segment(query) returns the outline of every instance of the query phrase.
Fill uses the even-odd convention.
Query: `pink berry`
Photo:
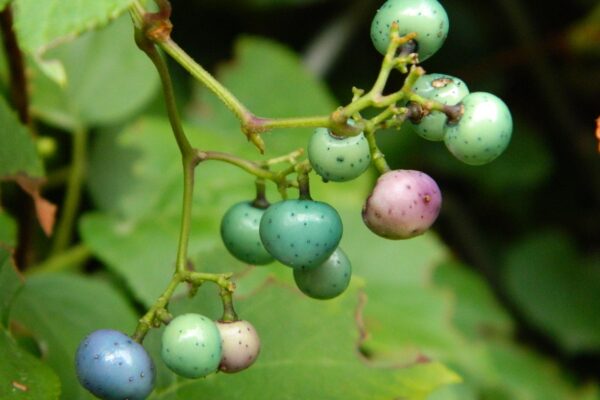
[[[431,226],[438,216],[441,207],[442,197],[439,187],[433,179],[423,172],[412,170],[394,170],[380,176],[372,193],[367,200],[362,211],[363,220],[370,230],[380,236],[391,239],[405,239],[417,236],[423,233]]]
[[[243,320],[231,322],[216,321],[222,340],[222,357],[219,369],[224,372],[229,373],[237,372],[247,368],[255,362],[260,351],[260,339],[254,327],[250,322]]]

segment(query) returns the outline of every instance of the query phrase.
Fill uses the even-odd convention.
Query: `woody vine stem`
[[[399,127],[407,118],[418,119],[434,110],[444,112],[451,121],[461,116],[462,109],[426,99],[411,91],[413,84],[425,71],[417,65],[418,61],[416,54],[411,52],[415,33],[399,36],[397,26],[392,26],[390,44],[375,82],[369,92],[353,87],[353,99],[348,105],[339,107],[328,115],[284,118],[268,118],[256,116],[233,94],[174,42],[170,37],[172,26],[170,19],[171,8],[168,0],[157,0],[158,12],[150,13],[136,0],[130,10],[135,27],[135,37],[137,45],[151,60],[160,76],[166,108],[173,133],[181,154],[184,184],[181,222],[178,248],[174,273],[164,292],[140,320],[133,335],[136,341],[141,342],[152,327],[158,327],[172,318],[168,310],[168,304],[180,283],[189,283],[191,296],[204,282],[211,282],[219,286],[224,310],[222,321],[236,321],[237,316],[233,307],[232,296],[235,289],[231,274],[214,274],[194,271],[188,263],[188,246],[190,231],[195,168],[203,162],[211,160],[225,162],[238,167],[257,178],[257,202],[264,200],[264,182],[269,181],[275,184],[282,198],[286,198],[289,187],[299,188],[301,198],[310,197],[308,175],[311,169],[309,161],[298,161],[303,154],[302,148],[273,159],[259,162],[243,159],[232,154],[199,149],[192,146],[184,131],[178,111],[169,72],[165,61],[159,51],[159,47],[224,103],[240,122],[241,132],[263,153],[266,146],[260,134],[276,128],[326,127],[338,136],[353,136],[363,132],[368,142],[373,164],[381,174],[390,170],[375,140],[375,132],[381,128]],[[395,70],[406,75],[403,86],[398,90],[388,94],[383,94],[389,76]],[[378,110],[374,117],[366,120],[360,113],[369,108]],[[287,164],[284,168],[278,171],[271,170],[272,165]],[[411,107],[397,106],[401,102],[411,101]]]

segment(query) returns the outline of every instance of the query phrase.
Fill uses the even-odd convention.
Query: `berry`
[[[81,341],[76,352],[76,371],[79,382],[89,391],[96,396],[105,400],[120,400],[124,399],[137,400],[144,400],[154,388],[155,372],[153,362],[143,346],[133,340],[124,333],[113,330],[96,330]]]
[[[358,136],[346,137],[342,137],[336,136],[329,130],[325,128],[317,128],[311,138],[308,147],[308,156],[311,164],[315,171],[325,180],[329,180],[338,182],[347,181],[354,179],[363,173],[370,166],[370,153],[368,143],[362,132]]]
[[[247,368],[255,362],[260,350],[260,339],[254,327],[247,321],[239,320],[232,322],[226,322],[218,321],[216,324],[222,339],[222,345],[223,351],[219,369],[224,372],[229,373],[237,372]]]
[[[189,378],[196,378],[205,376],[217,370],[222,356],[221,338],[216,324],[205,316],[190,313],[178,316],[169,323],[163,332],[161,356],[166,365],[177,374]]]
[[[298,288],[305,294],[310,297],[317,299],[330,299],[336,297],[345,291],[349,284],[351,276],[351,264],[345,253],[338,247],[326,261],[315,268],[309,269],[299,268],[294,270],[294,279]]]
[[[462,102],[464,112],[457,124],[447,125],[445,140],[446,147],[459,160],[470,165],[482,165],[490,162],[499,156],[506,148],[511,138],[513,125],[510,111],[504,102],[493,94],[482,92],[477,92],[467,95]]]
[[[230,253],[239,260],[249,264],[258,265],[264,265],[273,261],[273,258],[264,247],[260,239],[259,230],[260,221],[266,209],[264,209],[253,206],[251,202],[240,202],[231,207],[222,218],[220,231],[223,242]]]
[[[394,170],[380,176],[372,193],[367,200],[363,208],[362,214],[365,224],[375,233],[380,236],[391,239],[407,239],[424,233],[435,221],[440,211],[442,199],[440,189],[434,180],[423,172],[411,170]]]
[[[429,100],[434,100],[446,105],[457,105],[469,92],[467,86],[462,80],[448,75],[440,74],[435,73],[421,76],[415,83],[413,87],[413,92]],[[422,118],[418,123],[413,124],[413,128],[419,135],[425,139],[433,141],[440,141],[444,140],[447,117],[444,113],[435,110]]]
[[[400,36],[416,31],[417,52],[421,62],[432,56],[443,44],[447,36],[449,25],[448,17],[442,5],[437,0],[387,0],[377,12],[372,22],[371,29],[371,38],[376,49],[382,54],[386,54],[390,41],[390,31],[393,21],[398,24]]]
[[[264,214],[260,224],[260,237],[266,249],[280,262],[294,268],[302,267],[307,268],[315,267],[325,261],[337,247],[342,235],[342,224],[340,216],[334,208],[325,203],[316,201],[299,199],[301,200],[286,200],[271,205]]]

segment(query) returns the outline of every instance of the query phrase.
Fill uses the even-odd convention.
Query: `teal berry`
[[[335,136],[328,128],[317,128],[311,137],[308,147],[308,155],[310,162],[316,173],[320,175],[325,181],[334,181],[339,182],[348,181],[357,178],[369,167],[371,158],[368,143],[363,133],[356,136],[344,137]]]
[[[253,206],[251,202],[241,202],[232,206],[224,215],[222,219],[220,231],[223,242],[230,253],[239,260],[246,263],[254,265],[264,265],[270,263],[274,260],[264,247],[260,239],[259,230],[260,221],[266,209]]]
[[[351,264],[348,258],[341,248],[338,247],[326,261],[315,268],[309,269],[298,268],[294,270],[294,279],[298,288],[305,294],[310,297],[317,299],[330,299],[338,296],[345,291],[350,282],[351,276]]]
[[[457,105],[469,92],[466,84],[458,78],[443,74],[435,73],[421,76],[415,83],[412,90],[415,94],[419,95],[429,100],[434,100],[446,105]],[[447,118],[443,112],[433,110],[430,114],[426,115],[417,123],[413,123],[413,128],[419,135],[425,139],[433,141],[440,141],[444,140]]]
[[[376,49],[382,54],[386,54],[390,41],[390,31],[393,21],[398,24],[400,36],[413,32],[416,32],[417,52],[421,62],[432,56],[443,44],[448,34],[449,22],[446,12],[441,4],[435,0],[387,0],[377,12],[372,22],[371,29],[371,38]]]
[[[214,322],[205,316],[190,313],[178,316],[169,323],[162,334],[162,342],[161,357],[167,366],[178,375],[189,378],[199,378],[214,372],[218,369],[222,356],[222,345],[219,330]]]
[[[325,203],[316,201],[299,199],[300,200],[285,200],[271,205],[264,214],[260,224],[260,237],[265,247],[273,257],[282,263],[293,268],[313,268],[327,260],[337,247],[341,238],[343,229],[340,216],[334,208]]]
[[[493,94],[482,92],[476,92],[468,95],[462,101],[464,111],[458,122],[446,127],[445,143],[449,151],[462,162],[471,165],[482,165],[490,162],[499,156],[506,148],[511,138],[513,126],[511,114],[505,103]]]

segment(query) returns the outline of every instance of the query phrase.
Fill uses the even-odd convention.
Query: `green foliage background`
[[[257,327],[264,346],[256,366],[238,375],[217,374],[201,380],[178,379],[158,360],[160,331],[152,331],[145,342],[158,367],[157,388],[151,399],[217,399],[258,398],[279,399],[600,400],[598,387],[600,351],[600,271],[598,239],[600,177],[593,135],[597,104],[600,47],[588,32],[600,32],[599,7],[585,0],[573,2],[567,11],[549,4],[541,11],[533,3],[499,0],[473,7],[466,1],[443,1],[451,21],[450,37],[441,52],[423,65],[429,71],[461,76],[473,91],[492,91],[507,101],[515,119],[514,139],[506,154],[488,166],[474,168],[458,164],[440,144],[422,141],[408,129],[379,133],[380,144],[393,167],[424,170],[438,181],[444,194],[444,207],[435,230],[413,240],[397,242],[377,238],[363,226],[359,212],[376,176],[373,170],[354,182],[335,184],[311,180],[313,196],[338,208],[346,227],[342,246],[353,261],[354,275],[350,289],[338,299],[322,302],[306,298],[295,289],[288,269],[280,265],[254,268],[239,263],[227,253],[218,236],[220,217],[231,204],[253,196],[253,179],[231,166],[208,162],[197,169],[190,254],[198,270],[236,273],[238,313]],[[13,0],[16,35],[26,56],[32,109],[38,135],[51,138],[59,147],[42,158],[30,129],[21,125],[10,105],[10,81],[5,53],[0,56],[0,189],[0,399],[91,399],[76,381],[72,360],[79,340],[96,328],[111,328],[132,332],[139,316],[163,290],[172,272],[178,234],[182,185],[179,155],[165,116],[155,71],[133,41],[127,1]],[[352,85],[368,89],[381,61],[368,40],[368,25],[379,1],[289,0],[174,1],[174,38],[258,115],[278,117],[325,114],[349,100]],[[65,196],[63,168],[70,164],[73,135],[91,132],[86,154],[84,197],[76,222],[76,236],[64,255],[47,260],[50,243],[35,224],[31,204],[12,181],[16,175],[50,178],[43,194],[60,205]],[[218,101],[171,62],[181,111],[192,144],[203,149],[231,152],[252,159],[261,159],[239,131],[239,124]],[[221,309],[215,290],[207,286],[192,300],[179,291],[172,312],[199,312],[219,319]],[[267,158],[305,146],[310,129],[266,133]]]

